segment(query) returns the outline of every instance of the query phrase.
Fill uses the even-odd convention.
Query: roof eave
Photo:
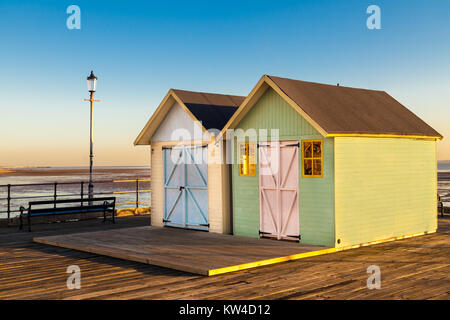
[[[197,118],[196,118],[179,97],[173,89],[170,89],[155,111],[134,142],[134,146],[141,145],[151,145],[151,138],[163,120],[173,104],[168,103],[170,98],[173,98],[191,118],[195,122],[199,124],[202,129],[204,133],[210,134]]]
[[[397,134],[379,134],[357,133],[329,133],[325,136],[328,137],[368,137],[389,138],[400,138],[421,139],[437,139],[442,140],[444,136],[438,135],[440,136],[424,135],[419,135]]]
[[[221,131],[216,140],[222,139],[228,129],[233,129],[242,119],[245,115],[256,103],[262,95],[269,87],[276,91],[279,95],[299,113],[307,121],[322,135],[326,138],[327,132],[316,122],[296,103],[267,75],[263,75],[247,97],[225,126]]]

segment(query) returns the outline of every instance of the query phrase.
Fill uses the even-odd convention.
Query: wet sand
[[[88,168],[53,168],[26,168],[4,169],[0,169],[0,177],[25,176],[55,176],[84,176],[90,173]],[[101,168],[94,168],[95,174],[111,174],[124,175],[129,174],[130,176],[134,176],[138,173],[143,175],[141,176],[150,176],[150,168],[132,168],[126,167],[122,168],[118,167],[113,167],[109,168],[103,167]]]

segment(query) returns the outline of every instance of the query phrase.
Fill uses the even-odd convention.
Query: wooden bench
[[[27,210],[23,206],[19,207],[21,212],[19,217],[20,221],[19,229],[23,229],[23,220],[26,216],[28,224],[28,230],[31,231],[31,217],[38,216],[73,214],[95,212],[103,212],[103,222],[106,222],[106,213],[111,211],[111,219],[114,224],[115,222],[115,209],[116,197],[103,197],[99,198],[93,198],[71,199],[56,200],[36,201],[29,202]],[[68,206],[58,206],[61,204],[68,204]]]

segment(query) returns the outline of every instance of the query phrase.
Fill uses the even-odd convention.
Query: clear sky
[[[133,147],[133,142],[169,88],[247,95],[262,75],[267,74],[325,83],[384,90],[409,108],[447,138],[438,144],[438,156],[440,160],[450,159],[450,0],[421,1],[402,0],[388,1],[326,0],[292,1],[148,1],[57,1],[1,0],[0,9],[0,165],[88,165],[89,139],[89,105],[83,99],[88,97],[86,78],[92,68],[99,79],[96,97],[102,101],[95,105],[95,165],[148,165],[148,147]],[[370,30],[366,27],[367,7],[373,3],[381,8],[381,30]],[[81,10],[81,30],[69,30],[66,26],[67,6],[77,4]]]

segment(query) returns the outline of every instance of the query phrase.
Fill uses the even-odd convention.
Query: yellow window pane
[[[256,143],[250,143],[246,144],[248,145],[247,153],[249,157],[249,164],[252,165],[256,164]]]
[[[246,151],[245,145],[244,143],[240,143],[239,146],[239,154],[238,156],[239,160],[239,164],[242,164],[244,160],[243,156],[244,157],[246,153],[245,151]]]
[[[305,159],[303,163],[304,165],[304,169],[303,167],[304,173],[304,175],[312,175],[312,160],[310,159]]]
[[[322,175],[322,168],[321,159],[314,159],[313,166],[313,175],[317,175],[318,176]]]
[[[313,157],[316,158],[320,158],[322,155],[322,142],[320,141],[316,141],[318,142],[313,142]]]
[[[239,143],[239,152],[238,156],[239,160],[239,176],[256,176],[256,153],[255,151],[256,147],[255,143],[250,143]]]
[[[248,175],[249,171],[249,160],[247,155],[244,155],[243,158],[242,171],[243,175]]]
[[[256,176],[256,165],[254,164],[250,164],[249,167],[249,176]]]
[[[305,158],[310,158],[312,157],[311,142],[304,142],[303,145],[303,151],[304,151],[303,153]]]

